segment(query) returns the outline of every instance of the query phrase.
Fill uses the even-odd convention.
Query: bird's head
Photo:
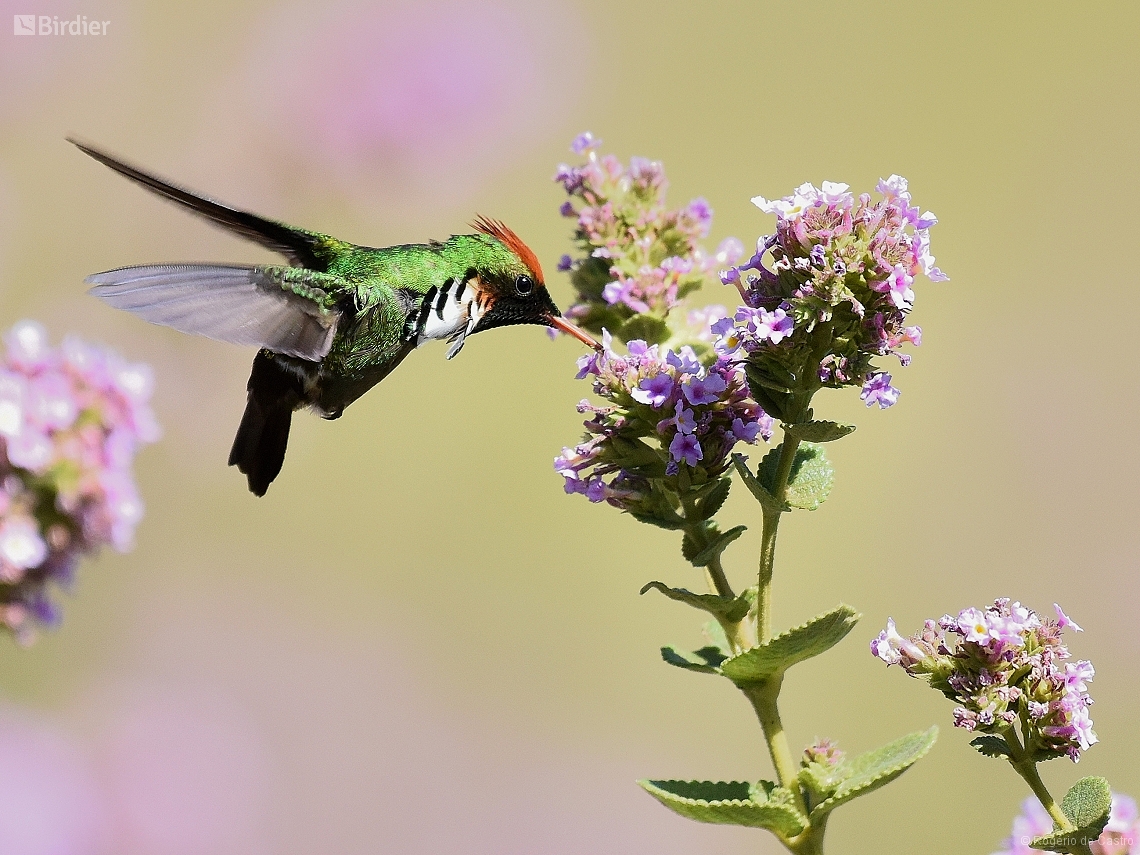
[[[520,324],[538,324],[560,330],[576,338],[596,350],[601,350],[601,345],[590,335],[563,317],[548,293],[537,256],[515,233],[499,221],[480,216],[471,224],[488,250],[480,253],[475,268],[478,278],[478,298],[482,312],[471,334],[496,327]]]

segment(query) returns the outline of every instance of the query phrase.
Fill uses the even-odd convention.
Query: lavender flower
[[[932,686],[959,704],[953,712],[954,724],[967,730],[998,734],[1019,722],[1029,741],[1024,747],[1035,760],[1067,756],[1075,762],[1097,740],[1087,711],[1092,703],[1086,688],[1094,673],[1090,661],[1065,662],[1071,655],[1060,639],[1063,628],[1080,629],[1056,606],[1058,620],[1042,620],[1034,611],[1003,597],[986,609],[967,608],[955,616],[945,615],[939,621],[927,620],[920,632],[908,638],[899,635],[892,619],[871,645],[871,652],[889,665],[899,665],[912,676],[926,678]]]
[[[594,502],[604,501],[644,518],[679,522],[689,496],[722,476],[729,466],[729,452],[738,441],[751,442],[762,436],[766,441],[772,434],[772,419],[750,398],[740,369],[723,358],[706,369],[688,346],[672,351],[638,340],[629,341],[627,357],[614,352],[610,334],[603,332],[604,351],[580,358],[578,378],[592,377],[594,392],[610,403],[601,407],[584,400],[577,409],[589,414],[584,441],[555,459],[555,470],[564,476],[566,493],[581,493]]]
[[[821,386],[861,385],[867,405],[891,406],[899,397],[887,374],[874,366],[873,358],[895,354],[905,367],[911,359],[900,347],[921,342],[921,329],[903,324],[914,304],[914,280],[920,273],[933,281],[946,281],[930,253],[929,229],[938,219],[912,206],[906,180],[896,175],[878,183],[879,202],[866,193],[856,199],[845,184],[801,185],[792,196],[773,201],[757,196],[752,201],[764,212],[777,215],[777,233],[759,239],[755,253],[745,263],[722,270],[721,280],[737,286],[745,303],[730,320],[715,325],[718,352],[746,361],[750,385],[758,401],[771,413],[791,421],[800,417],[812,393]]]
[[[153,382],[148,366],[126,363],[113,352],[69,337],[57,351],[49,347],[45,330],[33,321],[22,321],[5,334],[6,354],[0,369],[0,621],[22,644],[33,640],[36,624],[50,625],[58,621],[58,610],[48,596],[48,582],[68,585],[79,557],[108,544],[120,551],[128,551],[144,509],[132,477],[131,464],[138,445],[156,440],[160,432],[148,404]]]
[[[611,328],[622,341],[646,336],[643,324],[626,335],[622,326],[639,315],[649,315],[661,322],[684,296],[712,280],[715,269],[733,265],[743,252],[740,242],[733,238],[723,241],[714,255],[708,255],[699,243],[709,233],[712,211],[705,199],[696,199],[681,209],[666,209],[664,200],[667,183],[661,163],[634,156],[627,169],[612,155],[599,156],[600,141],[587,132],[576,137],[570,149],[587,160],[579,166],[560,165],[554,177],[571,197],[560,209],[563,216],[576,218],[575,239],[581,254],[576,260],[565,257],[558,267],[569,270],[579,296],[566,315],[593,332]],[[663,325],[659,325],[657,343],[668,337]]]
[[[1129,855],[1140,852],[1140,816],[1136,803],[1131,797],[1113,792],[1112,796],[1111,809],[1108,823],[1098,839],[1090,844],[1093,855]],[[1029,843],[1036,837],[1052,833],[1054,829],[1054,822],[1035,797],[1029,797],[1022,803],[1022,812],[1014,819],[1010,837],[1004,841],[1003,848],[993,855],[1037,855],[1040,851],[1030,847]]]

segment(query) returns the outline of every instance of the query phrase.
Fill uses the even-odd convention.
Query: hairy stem
[[[734,598],[735,594],[727,580],[721,561],[721,557],[717,553],[706,566],[706,573],[710,588],[714,592],[723,597],[730,598]]]
[[[1009,762],[1014,769],[1026,782],[1061,832],[1069,832],[1077,830],[1052,797],[1037,771],[1037,764],[1033,760],[1027,747],[1022,745],[1012,725],[1001,732],[1010,751]],[[1092,855],[1089,845],[1078,843],[1072,851],[1085,855]]]
[[[757,614],[757,638],[759,643],[763,644],[771,638],[771,588],[774,569],[776,541],[781,512],[765,510],[763,514],[763,530],[758,573]],[[773,495],[778,504],[783,504],[786,496],[788,481],[800,440],[784,435],[773,490]]]
[[[798,809],[806,815],[807,811],[804,799],[798,783],[798,770],[790,750],[778,708],[778,697],[782,683],[783,674],[770,679],[741,688],[752,704],[762,727],[779,784],[792,792],[795,798]]]

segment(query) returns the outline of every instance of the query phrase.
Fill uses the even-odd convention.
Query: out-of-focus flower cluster
[[[699,244],[708,234],[713,214],[705,199],[697,198],[681,209],[667,209],[664,202],[667,183],[661,162],[633,156],[627,169],[614,155],[598,156],[599,141],[586,132],[574,139],[571,151],[586,158],[581,166],[560,165],[554,177],[571,197],[561,206],[562,215],[576,220],[575,240],[581,257],[563,256],[558,268],[569,271],[578,298],[565,314],[596,334],[606,327],[624,341],[643,337],[660,344],[670,336],[662,321],[685,295],[714,280],[715,271],[738,261],[744,248],[735,238],[725,239],[711,256]],[[626,326],[637,316],[651,316],[657,323],[642,321]]]
[[[1100,837],[1090,845],[1093,855],[1133,855],[1140,852],[1140,816],[1136,803],[1131,797],[1113,792],[1109,820]],[[1054,832],[1054,824],[1050,816],[1035,797],[1029,797],[1022,803],[1022,812],[1014,819],[1010,837],[1004,841],[1003,848],[993,855],[1037,855],[1041,850],[1033,849],[1029,844],[1035,838]]]
[[[912,676],[926,678],[932,686],[960,705],[954,709],[954,725],[973,731],[998,734],[1020,721],[1029,741],[1025,747],[1035,761],[1067,756],[1077,763],[1081,753],[1097,741],[1088,712],[1091,701],[1086,689],[1095,672],[1090,661],[1067,662],[1071,655],[1060,639],[1063,628],[1081,629],[1055,605],[1057,618],[1042,620],[1034,611],[1003,597],[986,609],[967,608],[955,616],[946,615],[937,621],[927,620],[922,630],[909,638],[899,635],[892,619],[871,645],[872,653],[889,665],[899,665]]]
[[[0,624],[25,643],[33,639],[36,624],[54,625],[59,611],[48,595],[48,582],[68,586],[79,557],[108,543],[120,552],[131,548],[134,530],[144,511],[130,467],[139,444],[156,441],[160,432],[148,403],[154,382],[148,366],[126,363],[112,351],[68,337],[59,349],[50,348],[44,328],[34,322],[22,321],[5,334],[6,351],[0,375]]]
[[[889,374],[873,365],[874,357],[895,354],[905,367],[911,358],[899,351],[904,343],[920,344],[921,328],[904,323],[915,301],[914,282],[920,273],[933,281],[946,280],[930,252],[929,230],[938,219],[912,205],[906,180],[894,174],[876,186],[883,198],[873,202],[869,193],[854,197],[847,185],[824,182],[821,189],[805,182],[792,195],[772,202],[759,195],[752,200],[763,212],[777,215],[777,233],[759,239],[755,254],[742,264],[721,271],[721,280],[736,285],[745,303],[734,315],[715,324],[718,353],[747,361],[749,381],[757,400],[771,413],[786,420],[799,418],[806,401],[817,388],[860,385],[866,405],[892,406],[900,395]]]
[[[771,437],[772,421],[750,397],[741,370],[726,359],[705,368],[688,345],[673,351],[638,340],[629,341],[627,357],[613,352],[610,334],[603,332],[604,351],[580,358],[578,378],[593,377],[593,390],[610,404],[599,407],[583,399],[578,411],[592,415],[585,423],[587,433],[581,445],[565,449],[555,461],[555,469],[564,476],[567,493],[581,493],[594,502],[604,501],[641,517],[678,526],[688,516],[690,499],[723,475],[730,463],[728,454],[737,442],[751,443]]]

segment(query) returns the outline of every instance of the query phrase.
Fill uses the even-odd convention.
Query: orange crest
[[[471,227],[479,232],[496,238],[516,254],[529,269],[539,285],[544,285],[544,280],[539,260],[533,251],[508,227],[501,221],[488,218],[480,215],[471,223]]]

